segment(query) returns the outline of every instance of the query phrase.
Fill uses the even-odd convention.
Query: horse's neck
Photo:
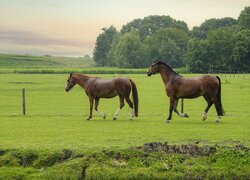
[[[161,67],[160,70],[160,74],[163,81],[165,85],[169,82],[170,79],[178,75],[172,71],[172,70],[167,67]]]
[[[76,77],[77,82],[76,80],[76,83],[80,86],[85,89],[88,87],[88,80],[91,78],[87,76],[80,76]]]

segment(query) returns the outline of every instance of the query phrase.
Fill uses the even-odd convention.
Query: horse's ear
[[[160,63],[160,60],[155,60],[153,63],[153,65],[156,65]]]
[[[72,73],[70,73],[70,78],[72,75]]]

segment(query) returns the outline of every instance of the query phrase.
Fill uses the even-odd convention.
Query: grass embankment
[[[179,178],[184,179],[250,179],[250,156],[249,149],[244,146],[228,147],[214,147],[191,145],[172,146],[160,143],[148,143],[141,147],[118,150],[112,150],[108,149],[100,151],[90,152],[80,154],[68,149],[56,152],[46,152],[11,150],[0,151],[0,178],[7,179],[35,179],[39,178],[52,179],[165,179],[175,179]]]

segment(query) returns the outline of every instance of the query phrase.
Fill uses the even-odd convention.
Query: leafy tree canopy
[[[93,56],[96,63],[101,66],[115,66],[125,68],[135,68],[148,67],[151,62],[155,59],[161,59],[174,68],[185,67],[192,72],[207,73],[209,69],[218,70],[237,70],[250,71],[250,7],[246,7],[241,12],[237,20],[229,17],[218,19],[213,18],[204,21],[199,27],[195,27],[189,31],[186,22],[176,20],[169,16],[148,16],[142,19],[136,19],[124,25],[119,32],[112,26],[103,29],[103,32],[97,38]]]

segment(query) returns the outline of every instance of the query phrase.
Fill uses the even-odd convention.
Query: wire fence
[[[214,69],[210,70],[209,69],[208,74],[215,74],[220,76],[221,77],[230,78],[243,79],[250,80],[250,71],[234,71],[218,70],[212,70]]]

